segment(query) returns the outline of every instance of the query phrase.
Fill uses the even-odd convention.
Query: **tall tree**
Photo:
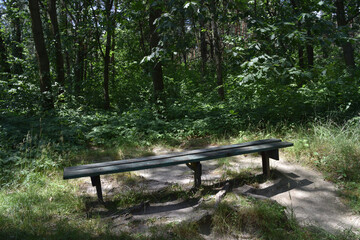
[[[11,45],[12,49],[12,54],[15,59],[14,63],[12,65],[12,72],[15,74],[22,74],[23,72],[21,60],[23,60],[22,34],[22,30],[23,20],[21,17],[22,4],[21,1],[17,0],[12,0],[7,3],[8,12],[10,15],[11,19],[12,37],[12,41]]]
[[[347,28],[348,22],[345,11],[344,0],[337,0],[335,1],[336,11],[336,15],[338,27],[342,30],[346,37],[349,37],[349,33]],[[346,41],[342,43],[343,54],[345,62],[346,65],[352,68],[356,68],[355,67],[354,48],[349,40],[346,40]]]
[[[199,19],[200,29],[200,44],[201,62],[201,71],[203,79],[206,73],[206,69],[207,55],[208,53],[207,48],[206,35],[205,30],[206,32],[205,21],[205,15],[206,13],[204,9],[204,0],[200,0],[200,5],[202,9],[202,11],[200,11]]]
[[[299,66],[302,70],[303,69],[305,68],[304,59],[304,52],[303,45],[300,40],[298,44],[298,58]],[[300,4],[298,0],[291,0],[291,4],[293,8],[293,11],[297,19],[300,12]],[[297,22],[297,28],[299,32],[301,32],[302,26],[301,22],[299,19]]]
[[[111,11],[113,4],[113,0],[105,0],[105,11],[106,17],[105,21],[106,27],[106,42],[105,46],[104,63],[104,80],[103,84],[104,92],[104,109],[109,109],[110,107],[109,86],[109,72],[110,58],[111,42],[113,30],[112,28],[113,24],[111,21]]]
[[[221,41],[218,28],[218,15],[216,7],[216,1],[212,0],[210,3],[210,9],[212,13],[212,20],[211,22],[213,34],[214,44],[214,54],[216,71],[217,83],[218,94],[221,100],[225,100],[225,93],[223,84],[223,66],[222,51]]]
[[[49,0],[49,4],[48,9],[49,14],[52,27],[52,31],[54,38],[55,42],[55,49],[56,63],[57,81],[60,85],[60,89],[59,94],[63,93],[65,81],[64,66],[64,61],[62,51],[62,47],[60,34],[58,21],[57,18],[57,1],[55,0]]]
[[[117,11],[118,7],[118,1],[116,0],[114,0],[114,20],[112,20],[112,32],[111,53],[112,51],[111,56],[110,63],[111,67],[112,75],[111,81],[114,82],[115,80],[116,73],[115,62],[115,45],[116,35],[115,31],[116,27]]]
[[[2,37],[2,32],[0,29],[0,74],[3,73],[7,74],[6,75],[10,74],[10,64],[9,66],[8,60],[6,48],[5,43]]]
[[[157,31],[157,28],[155,20],[159,18],[161,16],[162,12],[162,11],[161,7],[157,1],[153,1],[151,2],[150,3],[149,14],[149,18],[150,40],[150,51],[152,52],[156,52],[159,44],[160,39],[159,35]],[[153,83],[155,97],[158,99],[160,98],[162,93],[164,89],[163,74],[162,67],[162,63],[158,57],[155,57],[155,59],[153,59],[153,63],[150,70]]]
[[[59,20],[60,29],[66,29],[64,30],[68,33],[71,31],[69,30],[68,11],[66,5],[67,7],[65,0],[60,0],[60,9],[63,9],[63,11],[59,11]],[[66,48],[67,44],[64,44],[63,50],[64,52],[63,58],[64,56],[64,62],[65,66],[64,66],[66,73],[67,78],[70,83],[71,77],[70,79],[72,67],[73,64],[70,63],[70,54],[67,50]],[[68,41],[69,37],[70,34],[65,34],[65,41]]]
[[[37,57],[39,66],[40,80],[40,87],[42,107],[47,110],[54,108],[53,98],[52,97],[51,86],[50,71],[48,54],[46,48],[40,14],[39,4],[38,0],[29,0],[29,6],[31,18],[32,25],[32,29],[36,52]]]
[[[308,68],[312,68],[314,65],[314,49],[312,41],[311,25],[309,26],[307,26],[307,39],[306,44],[307,60]]]
[[[83,1],[83,3],[76,1],[75,3],[76,13],[75,17],[71,17],[74,19],[75,27],[74,31],[76,44],[76,56],[74,74],[75,75],[74,84],[75,95],[79,97],[82,93],[82,88],[84,77],[84,68],[85,64],[84,63],[86,56],[86,51],[85,38],[84,34],[82,30],[82,26],[86,24],[86,20],[88,13],[88,7],[89,1]]]

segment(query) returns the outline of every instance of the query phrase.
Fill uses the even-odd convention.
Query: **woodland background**
[[[360,70],[359,66],[360,12],[360,1],[356,0],[202,0],[192,1],[170,0],[98,0],[94,1],[46,0],[0,0],[0,207],[0,230],[7,238],[14,232],[20,232],[18,237],[41,236],[47,238],[46,226],[47,219],[59,214],[60,208],[68,218],[73,215],[76,223],[82,211],[81,200],[61,178],[62,169],[66,166],[97,161],[102,157],[121,158],[143,155],[157,145],[186,148],[202,147],[208,144],[236,142],[274,137],[294,142],[294,147],[287,152],[295,159],[323,171],[327,179],[333,180],[342,186],[344,195],[355,211],[359,211],[360,188],[359,165],[360,151]],[[59,195],[58,202],[46,203],[55,191]],[[59,237],[68,226],[58,221]],[[48,212],[35,213],[31,206],[48,209]],[[84,220],[90,234],[93,225]],[[68,203],[64,195],[74,196]],[[72,226],[75,232],[82,228]]]

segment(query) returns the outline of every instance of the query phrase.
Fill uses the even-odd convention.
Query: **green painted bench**
[[[202,167],[200,162],[203,161],[228,157],[245,154],[256,153],[260,153],[262,156],[262,161],[263,173],[266,177],[270,176],[269,158],[279,160],[279,149],[282,148],[293,146],[293,143],[282,141],[279,139],[265,139],[261,140],[231,145],[230,145],[193,150],[163,155],[120,160],[97,163],[70,167],[65,167],[63,177],[65,179],[71,179],[85,177],[90,177],[94,187],[96,187],[98,199],[103,202],[102,190],[101,189],[100,175],[132,171],[169,166],[181,164],[185,164],[194,171],[194,183],[195,187],[199,187],[201,184]]]

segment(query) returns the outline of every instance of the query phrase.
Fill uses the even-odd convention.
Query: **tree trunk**
[[[346,15],[345,13],[344,0],[336,0],[335,2],[337,19],[338,27],[343,29],[344,32],[347,37],[349,36],[348,30],[346,30],[347,24]],[[354,50],[351,43],[347,41],[343,43],[342,42],[342,46],[345,63],[348,67],[355,68]]]
[[[153,82],[154,91],[155,97],[156,99],[160,99],[164,89],[162,66],[162,65],[161,61],[157,58],[153,60],[154,62],[151,66],[150,70]],[[160,40],[159,36],[156,30],[156,26],[154,23],[155,20],[161,16],[162,12],[159,6],[150,6],[149,13],[149,18],[150,40],[150,52],[156,51],[155,50],[155,48],[158,47],[158,44]]]
[[[71,71],[73,67],[74,64],[70,64],[70,55],[69,50],[68,52],[65,44],[64,46],[64,50],[65,64],[66,78],[68,82],[72,82],[71,79]],[[66,29],[66,31],[70,31],[69,30],[68,16],[67,11],[61,11],[59,12],[60,16],[60,25],[62,29]],[[60,0],[60,7],[62,8],[66,8],[66,4],[64,0]],[[64,86],[65,88],[65,84],[64,82]]]
[[[16,59],[16,60],[13,66],[13,73],[16,74],[21,74],[23,73],[22,64],[18,61],[23,59],[23,49],[21,45],[22,43],[22,36],[21,25],[21,21],[20,17],[16,15],[12,22],[14,31],[13,38],[13,55]],[[16,2],[16,7],[18,8],[20,7],[18,2]]]
[[[305,68],[304,57],[304,52],[303,47],[301,43],[299,43],[298,46],[298,52],[299,62],[299,66],[302,70],[303,69]]]
[[[112,34],[112,41],[111,39],[112,43],[111,50],[112,52],[110,61],[111,71],[112,72],[111,77],[111,84],[114,84],[115,82],[116,73],[115,62],[115,43],[116,35],[114,31]]]
[[[257,15],[257,2],[258,1],[254,0],[254,16],[256,19]]]
[[[77,51],[76,62],[74,72],[75,76],[75,81],[74,88],[76,97],[77,96],[81,96],[82,92],[82,85],[84,74],[84,58],[85,60],[84,46],[83,39],[82,38],[78,36],[77,42],[78,44]]]
[[[299,66],[301,69],[305,69],[304,56],[304,52],[303,45],[300,41],[298,44],[298,58]],[[300,3],[297,1],[299,0],[292,0],[290,1],[293,8],[293,11],[297,18],[300,11]],[[298,21],[297,24],[298,31],[301,32],[302,25],[300,21]]]
[[[29,6],[31,18],[32,25],[32,29],[36,52],[37,57],[39,65],[40,81],[40,89],[41,93],[42,107],[46,110],[53,109],[54,107],[52,95],[51,90],[51,82],[50,75],[49,60],[44,39],[43,32],[42,24],[41,20],[38,0],[29,0]]]
[[[3,73],[5,73],[6,74],[5,79],[6,79],[10,76],[8,76],[10,73],[10,65],[9,65],[7,56],[5,44],[1,34],[2,34],[0,31],[0,74]]]
[[[105,5],[106,11],[106,29],[107,33],[104,60],[104,81],[103,85],[104,91],[104,109],[107,110],[110,108],[109,86],[109,73],[110,57],[112,29],[111,16],[111,9],[113,4],[113,0],[107,0]]]
[[[76,44],[75,45],[76,57],[74,69],[74,88],[75,96],[78,97],[82,95],[82,88],[84,77],[84,68],[85,52],[84,35],[80,35],[79,30],[79,29],[84,22],[84,18],[85,18],[80,10],[81,6],[79,1],[75,1],[76,16],[75,17],[76,21],[72,20],[75,22],[75,27],[74,32]],[[84,1],[84,5],[82,7],[87,10],[87,5],[88,1]]]
[[[183,39],[180,41],[185,41],[186,37],[185,38],[186,33],[185,24],[186,19],[185,19],[184,15],[181,16],[181,21],[180,26],[181,24],[181,30]],[[181,50],[182,52],[183,60],[186,67],[187,67],[187,51],[185,46],[183,46]],[[185,13],[181,13],[183,14]]]
[[[148,55],[148,52],[145,46],[145,40],[143,28],[143,22],[141,21],[139,21],[140,38],[140,46],[142,50],[144,56]]]
[[[57,81],[60,85],[59,94],[60,94],[64,92],[65,77],[64,70],[64,61],[62,51],[62,47],[59,28],[57,17],[56,6],[56,0],[49,0],[49,14],[51,22],[52,28],[52,32],[54,36],[55,42],[55,49],[56,61]]]
[[[206,73],[207,52],[207,47],[205,31],[205,18],[204,13],[205,15],[204,11],[200,16],[199,22],[200,24],[200,43],[201,61],[201,68],[202,78],[204,78]],[[201,6],[205,5],[204,4],[204,0],[201,0],[200,3]]]
[[[209,43],[210,47],[210,57],[213,62],[214,60],[214,42],[212,34],[208,34]],[[212,27],[210,22],[210,24],[210,30]]]
[[[218,29],[216,7],[215,8],[216,1],[212,1],[211,5],[212,13],[212,26],[214,42],[214,55],[216,68],[217,84],[218,94],[221,100],[225,100],[225,93],[223,84],[223,77],[222,56],[222,50],[220,38]]]
[[[116,34],[115,30],[116,26],[116,21],[113,21],[112,28],[113,29],[112,36],[112,43],[111,50],[112,52],[110,61],[110,65],[112,70],[111,79],[111,83],[114,84],[115,82],[116,73],[115,64],[115,44]],[[117,7],[118,3],[117,0],[115,0],[114,3],[114,8],[115,6],[114,12],[115,17],[117,14]]]
[[[307,37],[308,37],[306,45],[308,68],[313,68],[314,64],[314,49],[312,43],[312,36],[311,31],[308,26],[307,33]]]

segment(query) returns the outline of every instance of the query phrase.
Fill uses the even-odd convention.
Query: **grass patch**
[[[38,173],[34,173],[32,180],[23,185],[18,189],[2,189],[0,192],[0,238],[5,239],[26,239],[53,238],[55,239],[60,237],[72,239],[96,236],[105,232],[99,221],[95,220],[86,220],[82,219],[84,202],[80,198],[76,196],[77,189],[66,182],[60,179],[60,176],[50,176]]]
[[[212,228],[219,236],[219,237],[232,235],[233,236],[238,236],[244,233],[249,233],[250,235],[259,237],[259,239],[293,239],[306,240],[311,239],[315,240],[322,239],[326,240],[345,239],[343,240],[357,239],[355,234],[349,230],[336,234],[330,234],[320,229],[309,226],[310,227],[304,227],[300,226],[292,215],[286,213],[286,208],[276,203],[269,201],[260,201],[249,198],[239,197],[234,201],[233,195],[229,194],[219,205],[211,219]]]
[[[163,226],[156,226],[151,228],[151,235],[146,239],[157,240],[166,240],[170,239],[175,240],[203,240],[204,238],[200,235],[199,230],[199,226],[197,223],[189,222],[185,222],[187,223],[176,224],[176,223],[172,224],[168,224]]]

